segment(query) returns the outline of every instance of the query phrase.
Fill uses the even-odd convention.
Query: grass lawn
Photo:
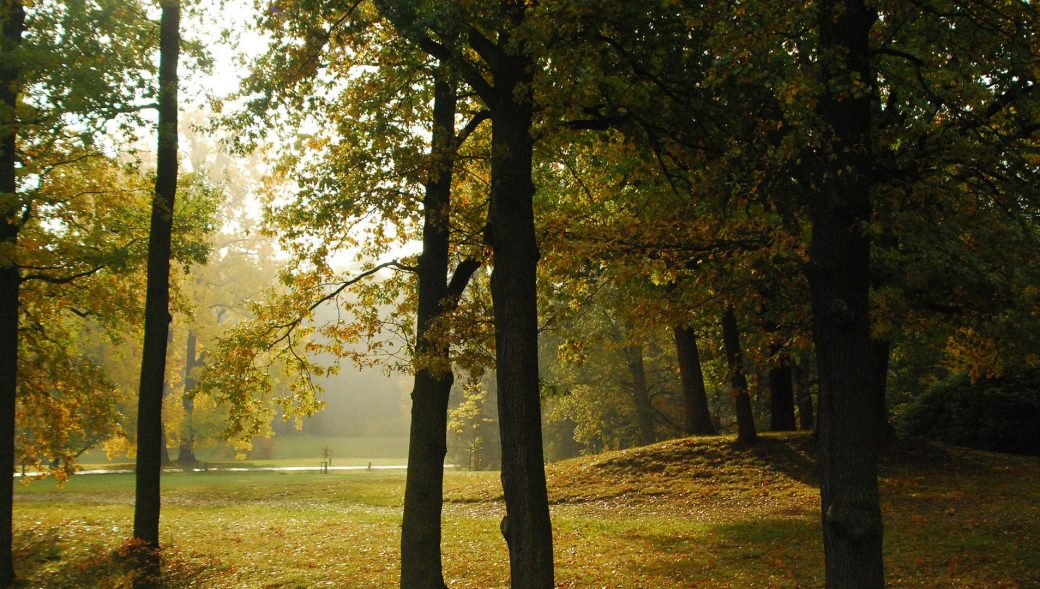
[[[234,451],[228,448],[200,448],[195,452],[198,460],[212,465],[226,467],[283,466],[297,466],[317,467],[324,458],[324,451],[328,449],[333,466],[366,466],[370,463],[374,466],[402,465],[406,463],[408,451],[408,440],[407,436],[385,437],[337,437],[302,435],[283,435],[257,441],[255,451],[246,461],[234,460]],[[88,450],[81,458],[80,463],[84,470],[133,468],[133,461],[122,455],[109,459],[101,449]],[[177,448],[170,448],[171,458],[176,459]]]
[[[557,581],[560,587],[705,588],[822,587],[818,500],[808,439],[797,436],[769,437],[754,450],[738,450],[725,438],[692,438],[559,463],[548,468],[555,538]],[[388,588],[396,585],[403,471],[353,471],[324,474],[306,472],[174,473],[164,475],[163,543],[168,587],[329,587]],[[915,446],[890,448],[882,468],[882,488],[886,525],[886,564],[890,586],[913,588],[1040,588],[1040,459]],[[131,534],[133,475],[77,476],[59,491],[50,481],[16,486],[15,531],[17,567],[26,587],[121,587],[126,581],[117,548]],[[504,512],[497,473],[448,473],[444,525],[445,576],[451,587],[507,587],[507,551],[497,527]]]

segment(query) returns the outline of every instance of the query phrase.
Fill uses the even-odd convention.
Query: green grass
[[[559,463],[548,468],[554,530],[557,582],[560,587],[705,588],[789,588],[823,586],[817,492],[808,440],[801,436],[770,437],[753,450],[742,450],[721,438],[693,438]],[[386,588],[396,585],[403,472],[353,471],[324,474],[295,472],[175,473],[164,475],[163,541],[167,587],[322,587]],[[882,466],[882,492],[886,523],[886,564],[890,587],[931,588],[1039,587],[1040,575],[1040,459],[926,447],[893,447]],[[132,475],[76,476],[60,490],[50,481],[16,486],[16,551],[24,587],[126,587],[126,569],[117,551],[131,531],[133,484]],[[497,473],[448,472],[444,516],[444,567],[451,588],[508,587],[508,555],[497,526],[504,512]]]

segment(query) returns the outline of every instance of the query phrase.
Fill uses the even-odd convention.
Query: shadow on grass
[[[76,543],[76,539],[63,535],[61,526],[38,526],[16,533],[14,540],[14,557],[19,580],[18,586],[23,587],[122,589],[132,587],[138,571],[124,546],[116,547],[99,544]],[[177,589],[210,585],[216,576],[228,572],[218,561],[196,555],[181,556],[175,549],[167,549],[162,555],[162,588]]]
[[[819,525],[810,513],[803,517],[767,519],[716,525],[694,535],[643,534],[634,536],[650,545],[649,557],[635,565],[641,574],[677,581],[685,587],[795,588],[823,586],[823,576]]]
[[[819,486],[816,457],[816,444],[814,438],[810,435],[789,435],[784,437],[762,436],[757,443],[743,450],[748,452],[756,459],[776,471],[804,484],[815,487]],[[732,447],[739,449],[735,442]]]

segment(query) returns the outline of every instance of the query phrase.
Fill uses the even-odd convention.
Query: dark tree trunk
[[[532,113],[532,73],[535,65],[526,55],[508,53],[500,48],[509,46],[508,34],[502,31],[492,65],[495,87],[490,102],[492,124],[491,193],[487,239],[495,258],[490,283],[496,330],[496,375],[502,456],[501,472],[507,515],[501,527],[510,552],[511,588],[516,589],[549,589],[554,587],[552,535],[544,471],[538,374],[536,272],[539,255],[535,234],[533,207],[534,184],[532,180],[533,140],[531,135]]]
[[[676,325],[673,330],[684,398],[685,413],[684,432],[688,435],[714,435],[716,431],[710,415],[700,357],[695,333],[692,328],[682,325]]]
[[[10,587],[15,580],[12,551],[13,531],[13,475],[15,464],[15,434],[18,351],[19,295],[21,278],[17,262],[12,255],[0,268],[0,587]],[[22,212],[17,195],[16,160],[17,126],[16,109],[20,72],[10,63],[4,59],[0,64],[0,192],[8,206],[0,210],[0,247],[11,254],[15,251],[20,228]],[[19,0],[3,0],[1,50],[9,56],[20,45],[24,27],[24,8]]]
[[[645,369],[645,365],[642,345],[626,345],[624,349],[626,362],[632,379],[630,388],[633,404],[636,414],[640,445],[647,445],[656,441],[653,412],[650,398]]]
[[[871,100],[869,32],[877,17],[864,0],[818,0],[819,48],[823,93],[817,106],[823,123],[829,127],[828,149],[819,161],[809,210],[812,232],[808,270],[820,391],[818,434],[826,587],[830,589],[878,589],[884,586],[882,550],[882,524],[877,481],[877,389],[869,319],[870,246],[867,226],[871,219]],[[866,86],[860,92],[846,90],[854,76]]]
[[[178,0],[163,0],[160,30],[160,76],[157,171],[149,237],[144,335],[139,395],[137,441],[136,489],[133,536],[149,551],[143,554],[142,587],[158,583],[158,566],[161,458],[162,448],[162,400],[164,387],[168,331],[171,318],[169,310],[169,282],[171,239],[177,179],[178,116],[177,81],[180,9]]]
[[[514,43],[509,33],[521,25],[525,17],[526,3],[515,0],[501,3],[502,25],[491,39],[475,28],[469,30],[465,39],[485,67],[477,67],[450,47],[429,37],[410,3],[377,1],[381,11],[422,49],[439,58],[455,62],[459,73],[487,104],[492,122],[490,214],[484,238],[493,252],[494,266],[490,281],[496,332],[496,377],[502,453],[501,472],[507,515],[501,526],[510,554],[511,588],[516,589],[551,589],[554,585],[552,534],[544,475],[538,371],[537,332],[536,267],[539,255],[535,234],[533,208],[534,185],[532,180],[533,140],[531,135],[534,61],[524,53],[523,43]]]
[[[813,431],[816,427],[816,421],[810,385],[810,359],[808,354],[803,352],[800,356],[798,364],[794,368],[794,377],[796,388],[799,429],[803,431]]]
[[[418,262],[418,294],[415,373],[413,388],[409,448],[401,542],[401,571],[400,586],[404,589],[444,589],[441,558],[441,520],[444,460],[446,452],[447,416],[450,392],[453,382],[448,341],[429,339],[430,327],[454,306],[478,264],[468,259],[458,266],[450,284],[447,280],[450,241],[449,220],[452,176],[455,148],[454,123],[457,99],[454,83],[442,77],[435,80],[434,121],[431,148],[432,167],[424,198],[423,250]]]
[[[770,431],[793,431],[797,429],[795,414],[795,400],[792,368],[790,356],[783,352],[779,344],[769,346],[773,362],[770,366],[768,378],[770,389]]]
[[[178,456],[178,463],[184,466],[193,466],[198,462],[194,452],[194,438],[193,423],[194,401],[190,395],[194,388],[196,383],[193,370],[202,364],[196,354],[197,338],[196,334],[189,330],[187,335],[185,365],[183,381],[182,407],[184,412],[184,425],[181,437]]]
[[[722,319],[723,338],[731,384],[731,390],[734,400],[738,431],[737,443],[748,444],[756,442],[758,438],[754,420],[740,342],[738,328],[734,310],[731,306],[726,311]]]

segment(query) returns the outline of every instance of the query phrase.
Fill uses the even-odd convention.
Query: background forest
[[[129,586],[586,587],[1030,587],[1040,582],[1040,161],[1040,9],[1027,0],[584,1],[268,0],[0,0],[0,468],[17,474],[0,487],[0,586]],[[298,543],[300,553],[284,562],[278,550]],[[333,525],[352,531],[316,536]]]

